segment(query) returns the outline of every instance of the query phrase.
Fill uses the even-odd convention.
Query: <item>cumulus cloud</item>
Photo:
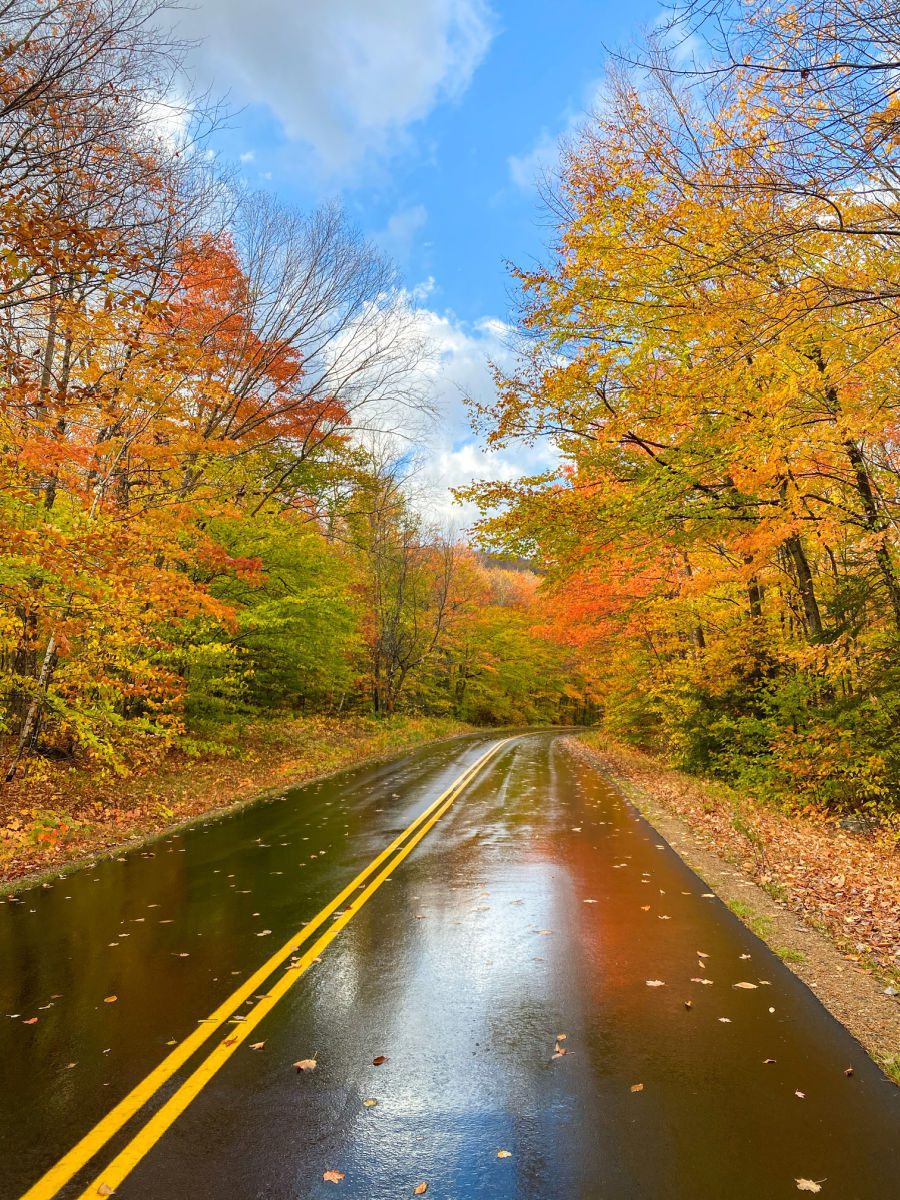
[[[325,168],[334,173],[348,170],[366,154],[390,151],[411,123],[426,116],[439,102],[461,96],[488,50],[493,34],[493,16],[485,0],[311,0],[201,0],[181,17],[181,32],[203,40],[196,53],[196,70],[205,82],[230,90],[235,100],[266,105],[279,120],[289,138],[308,142]]]
[[[516,354],[510,344],[512,329],[498,318],[485,317],[473,323],[462,322],[452,314],[421,308],[418,315],[421,331],[433,350],[430,361],[422,367],[428,373],[427,390],[437,411],[437,421],[425,441],[424,461],[420,479],[425,491],[421,506],[431,518],[465,530],[478,516],[474,504],[455,505],[450,490],[476,480],[511,480],[553,467],[558,459],[553,447],[545,441],[533,446],[514,445],[498,452],[486,449],[471,429],[465,397],[488,402],[495,391],[489,365],[492,361],[503,369],[512,368]]]

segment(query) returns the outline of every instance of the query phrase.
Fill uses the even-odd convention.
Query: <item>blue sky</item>
[[[605,46],[624,44],[660,13],[659,0],[634,0],[627,6],[604,0],[195,0],[195,9],[181,17],[183,31],[201,40],[191,60],[198,84],[227,94],[234,113],[227,128],[216,132],[214,146],[220,157],[238,163],[246,180],[304,208],[337,197],[360,228],[397,260],[409,288],[420,297],[421,321],[435,348],[434,388],[443,420],[427,448],[431,484],[440,492],[472,476],[507,476],[542,466],[547,456],[539,449],[486,456],[469,431],[460,393],[488,391],[487,358],[505,359],[504,325],[512,313],[505,259],[525,264],[541,256],[550,233],[533,183],[541,168],[554,162],[556,139],[581,123],[604,72]]]

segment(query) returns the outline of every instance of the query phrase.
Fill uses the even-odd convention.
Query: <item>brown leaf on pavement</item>
[[[423,1195],[427,1192],[428,1188],[428,1184],[425,1180],[414,1188],[414,1195]]]
[[[660,987],[665,986],[664,981],[658,980],[646,980],[646,986],[651,987]]]
[[[298,1073],[315,1070],[317,1066],[317,1061],[314,1059],[303,1059],[295,1062],[292,1064]]]
[[[323,1180],[334,1183],[338,1183],[345,1178],[345,1173],[339,1171],[331,1168],[323,1173]]]
[[[265,1041],[262,1041],[250,1044],[249,1048],[255,1051],[259,1051],[263,1049],[265,1045]]]
[[[759,985],[749,982],[739,982],[733,985],[735,988],[746,989],[756,989]]]
[[[379,1055],[372,1059],[373,1065],[378,1066],[382,1065],[387,1061],[387,1057],[384,1055]]]
[[[631,1085],[630,1090],[633,1093],[641,1092],[644,1087],[643,1083],[639,1083]]]
[[[796,1190],[813,1193],[819,1193],[821,1190],[821,1186],[817,1181],[801,1178],[795,1180],[797,1188]]]
[[[505,1149],[501,1149],[497,1151],[497,1157],[502,1159],[504,1158],[508,1158],[512,1156],[511,1152]]]
[[[111,1004],[117,1001],[117,995],[111,995],[104,998],[104,1003]]]

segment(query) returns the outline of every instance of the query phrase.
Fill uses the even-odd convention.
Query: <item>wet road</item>
[[[433,827],[420,824],[402,862],[386,855],[324,919],[313,936],[235,1006],[227,998],[326,906],[499,738],[462,739],[312,785],[0,903],[0,1197],[19,1198],[97,1124],[97,1156],[60,1188],[39,1182],[31,1197],[105,1195],[104,1174],[124,1149],[132,1158],[114,1194],[129,1200],[278,1200],[335,1195],[371,1199],[409,1196],[425,1181],[429,1196],[606,1200],[756,1200],[796,1196],[798,1178],[814,1181],[833,1200],[883,1200],[900,1194],[900,1095],[799,981],[714,898],[663,841],[591,768],[569,756],[553,734],[533,734],[502,745]],[[205,1038],[120,1131],[103,1126],[104,1116],[163,1061]],[[257,1024],[203,1022],[226,1000],[225,1015]],[[174,1104],[184,1108],[166,1129],[152,1127]],[[316,1070],[297,1072],[292,1063],[314,1058]]]

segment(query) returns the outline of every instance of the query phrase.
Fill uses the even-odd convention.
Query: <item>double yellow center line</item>
[[[513,739],[505,738],[482,755],[465,771],[323,909],[275,953],[184,1040],[24,1194],[21,1200],[50,1200],[105,1146],[249,998],[257,994],[275,970],[287,963],[289,968],[230,1031],[228,1037],[216,1045],[161,1107],[146,1122],[105,1169],[80,1193],[80,1200],[111,1194],[266,1016],[445,813],[482,767]],[[299,958],[300,948],[337,912],[338,916]]]

